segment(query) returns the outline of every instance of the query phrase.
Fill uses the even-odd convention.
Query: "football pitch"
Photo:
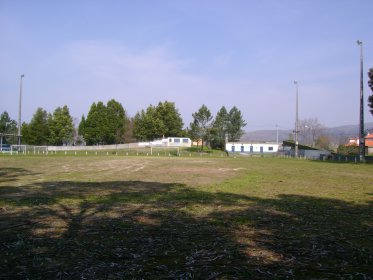
[[[228,157],[204,158],[113,156],[86,157],[82,156],[0,156],[0,279],[372,279],[373,255],[373,164],[338,163],[278,158],[245,157],[237,158]]]

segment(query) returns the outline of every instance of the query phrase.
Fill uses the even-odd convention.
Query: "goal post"
[[[179,147],[165,146],[167,147],[157,146],[151,146],[150,149],[150,154],[156,156],[179,156],[180,154],[180,149]]]
[[[16,154],[30,155],[44,154],[48,154],[48,146],[43,146],[25,145],[12,145],[11,148],[11,154],[15,153]]]

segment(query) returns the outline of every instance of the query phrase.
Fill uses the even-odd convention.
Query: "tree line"
[[[135,116],[130,118],[120,103],[113,99],[105,104],[101,101],[92,104],[86,118],[83,114],[79,124],[75,124],[67,106],[59,107],[52,113],[48,113],[42,108],[38,108],[29,123],[23,123],[21,128],[22,144],[37,145],[89,145],[130,143],[137,141],[148,141],[159,138],[172,136],[189,137],[201,144],[201,149],[207,143],[213,148],[224,149],[226,141],[238,141],[243,134],[243,129],[246,124],[240,111],[235,106],[228,111],[223,105],[214,118],[210,110],[203,104],[198,111],[192,114],[193,120],[185,129],[183,121],[173,102],[159,102],[157,106],[150,105],[144,110],[137,112]],[[0,134],[17,134],[17,122],[11,118],[5,110],[0,116]],[[372,91],[368,98],[368,106],[373,116],[373,68],[370,68],[368,74],[368,86]],[[312,146],[319,140],[315,135],[321,130],[315,125],[312,119],[313,123],[305,123],[306,130],[314,129],[311,138],[306,139]],[[17,144],[17,137],[3,136],[3,144]]]
[[[134,117],[130,118],[121,103],[113,99],[104,104],[100,101],[92,104],[87,115],[83,115],[79,123],[75,122],[70,114],[69,109],[66,105],[55,109],[53,113],[49,113],[42,108],[38,108],[29,123],[24,122],[21,128],[22,144],[35,145],[102,145],[128,143],[139,141],[149,141],[164,137],[188,137],[201,144],[201,150],[206,143],[213,148],[225,149],[225,141],[238,141],[243,134],[246,123],[241,112],[235,106],[229,111],[223,106],[214,118],[210,110],[203,104],[198,111],[192,114],[193,120],[188,127],[184,129],[184,122],[174,102],[159,102],[156,106],[150,105],[146,108],[136,113]],[[6,111],[1,114],[0,123],[0,132],[17,134],[17,122],[11,119]],[[4,143],[16,144],[16,138],[6,137]]]

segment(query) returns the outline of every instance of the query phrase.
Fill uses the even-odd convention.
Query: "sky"
[[[363,41],[365,122],[372,122],[373,118],[367,106],[367,98],[372,92],[367,85],[369,68],[373,68],[373,33],[372,0],[135,0],[68,0],[60,1],[38,0],[0,0],[0,112],[7,111],[13,119],[18,120],[18,114],[21,74],[26,75],[22,80],[22,121],[29,122],[39,106],[51,113],[58,107],[68,106],[72,116],[79,121],[88,111],[93,102],[115,100],[121,103],[129,116],[133,117],[138,111],[165,101],[174,102],[184,121],[184,127],[189,126],[193,115],[204,103],[214,115],[224,105],[228,110],[235,106],[241,111],[247,124],[245,130],[273,129],[277,126],[282,129],[292,129],[295,123],[296,93],[294,81],[298,81],[299,119],[317,118],[320,123],[328,127],[359,123],[360,65],[360,48],[355,41]]]

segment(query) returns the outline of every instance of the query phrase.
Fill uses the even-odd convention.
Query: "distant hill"
[[[343,143],[349,138],[354,137],[358,137],[359,133],[359,125],[346,125],[342,126],[328,128],[328,127],[324,129],[323,134],[329,136],[333,142],[338,143]],[[241,141],[256,142],[277,142],[277,130],[258,130],[256,131],[246,132],[246,134],[242,136]],[[278,130],[278,139],[280,143],[285,140],[289,140],[289,135],[293,134],[293,130]],[[365,124],[365,130],[373,131],[373,122]]]

